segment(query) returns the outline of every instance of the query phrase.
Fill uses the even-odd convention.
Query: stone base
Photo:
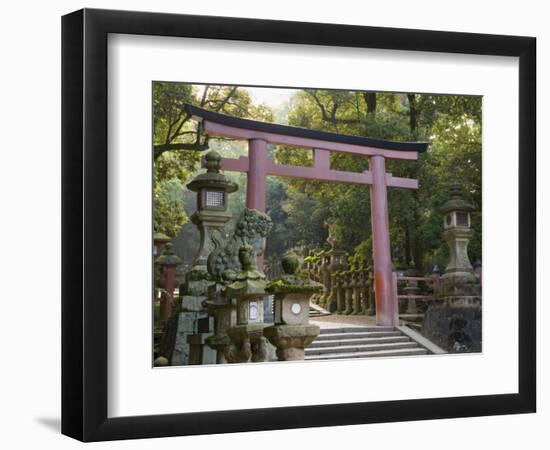
[[[438,295],[442,297],[449,297],[466,296],[470,297],[477,296],[477,297],[481,296],[481,287],[478,282],[473,273],[459,272],[446,274],[441,277],[440,284],[440,290]]]
[[[225,355],[229,346],[231,342],[229,337],[225,334],[217,334],[209,336],[204,343],[216,352],[216,364],[222,364],[227,363]]]
[[[267,341],[263,336],[263,331],[265,324],[260,324],[238,325],[229,329],[228,334],[231,341],[230,345],[226,349],[225,358],[228,363],[266,362],[269,357],[266,345]]]
[[[428,308],[425,314],[421,332],[426,338],[445,350],[450,353],[482,352],[482,322],[481,297],[454,297],[446,299],[441,304],[431,304]]]
[[[263,330],[265,337],[277,348],[276,352],[278,360],[283,361],[300,360],[304,360],[304,349],[313,342],[318,335],[321,329],[316,325],[277,325],[268,327]]]
[[[164,356],[169,362],[169,365],[174,366],[186,365],[190,364],[190,348],[187,337],[199,333],[198,325],[200,320],[206,319],[209,315],[205,312],[196,312],[182,312],[174,316],[167,322],[160,345],[160,356]]]

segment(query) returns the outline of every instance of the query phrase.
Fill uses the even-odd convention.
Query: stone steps
[[[379,332],[392,331],[396,331],[395,327],[387,326],[376,326],[363,326],[347,327],[327,328],[323,328],[319,331],[321,335],[338,333],[363,332]]]
[[[402,334],[398,331],[372,331],[364,332],[356,331],[358,332],[336,333],[331,334],[325,333],[321,333],[316,340],[336,340],[357,338],[366,339],[371,338],[394,337],[398,337]]]
[[[345,359],[363,358],[372,357],[397,357],[406,356],[423,355],[427,354],[427,350],[419,347],[413,349],[384,350],[350,353],[320,355],[308,355],[306,352],[305,360],[322,360]]]
[[[403,349],[418,348],[418,345],[414,342],[410,341],[408,342],[386,343],[376,344],[346,345],[339,345],[332,347],[321,347],[308,350],[308,355],[318,355],[344,353],[346,354],[353,353],[361,353],[382,350],[394,350]]]
[[[332,340],[328,339],[324,340],[320,339],[315,340],[308,348],[320,348],[324,347],[345,346],[360,344],[367,342],[370,344],[400,343],[405,342],[410,342],[410,339],[405,336],[392,336],[388,337],[367,338],[369,339],[361,338],[344,339]]]
[[[420,355],[431,353],[395,327],[388,327],[368,326],[366,327],[351,327],[323,328],[313,343],[305,349],[305,360],[327,360],[374,357],[392,357]]]

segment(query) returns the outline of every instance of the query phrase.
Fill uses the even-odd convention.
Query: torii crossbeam
[[[196,120],[200,121],[203,133],[211,137],[225,137],[249,141],[248,157],[236,159],[223,158],[222,166],[225,170],[247,172],[247,187],[246,206],[264,212],[266,203],[266,177],[270,175],[332,182],[371,185],[371,211],[376,311],[376,321],[378,325],[394,326],[398,325],[398,307],[396,278],[392,271],[387,200],[387,187],[418,189],[418,181],[414,179],[395,177],[385,171],[385,159],[417,160],[419,152],[425,152],[429,144],[424,142],[398,142],[345,135],[232,117],[193,106],[187,105],[187,112]],[[267,158],[267,144],[276,144],[312,149],[314,154],[314,162],[312,167],[305,167],[277,164]],[[369,158],[370,170],[359,173],[332,170],[330,166],[330,152],[351,154]]]

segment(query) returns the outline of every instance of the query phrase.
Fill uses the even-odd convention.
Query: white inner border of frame
[[[108,40],[109,144],[109,280],[108,413],[109,417],[238,409],[511,393],[518,392],[518,276],[518,58],[276,44],[143,36],[110,35]],[[484,281],[483,354],[391,358],[321,362],[273,363],[152,369],[151,364],[151,141],[151,86],[153,80],[223,83],[243,85],[312,87],[383,91],[420,92],[483,95],[483,271]]]

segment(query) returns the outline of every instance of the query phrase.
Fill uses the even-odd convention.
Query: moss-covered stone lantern
[[[430,302],[425,313],[422,325],[422,334],[431,341],[449,353],[482,352],[482,307],[481,286],[475,275],[468,256],[468,244],[473,235],[471,227],[471,213],[474,209],[473,205],[461,198],[459,185],[453,185],[451,190],[452,198],[443,205],[440,210],[443,215],[444,225],[443,237],[449,246],[449,261],[443,274],[439,279],[439,269],[435,266],[432,273],[436,302]]]
[[[239,259],[242,269],[233,282],[225,288],[225,297],[236,300],[236,325],[226,330],[231,342],[226,355],[227,362],[256,362],[265,361],[266,354],[265,343],[263,336],[263,330],[265,326],[263,320],[263,302],[266,295],[266,276],[256,268],[255,248],[248,244],[243,244],[239,250]]]
[[[451,199],[446,202],[440,209],[444,219],[444,228],[443,237],[447,243],[449,248],[449,261],[445,270],[442,280],[453,278],[463,284],[476,282],[474,272],[468,256],[468,246],[473,233],[471,226],[471,213],[474,209],[473,205],[465,200],[461,196],[461,187],[457,184],[453,184],[451,188]]]
[[[165,296],[161,298],[161,319],[164,321],[168,320],[171,316],[173,311],[174,302],[175,272],[176,268],[182,261],[175,253],[172,243],[169,242],[164,245],[161,255],[154,261],[157,266],[160,267],[160,285],[165,289]]]
[[[200,174],[187,185],[188,189],[197,193],[197,211],[192,215],[191,220],[199,228],[200,234],[200,247],[197,255],[193,263],[192,271],[207,272],[206,264],[208,256],[213,249],[212,238],[212,233],[216,230],[221,230],[227,222],[231,219],[232,215],[228,210],[228,194],[236,191],[239,187],[234,183],[229,181],[220,171],[222,167],[221,156],[215,151],[210,151],[205,156],[205,165],[207,172]]]
[[[308,279],[304,274],[299,272],[300,266],[300,260],[293,252],[284,256],[282,260],[282,266],[284,273],[281,277],[269,283],[266,290],[274,296],[275,313],[274,318],[274,325],[264,329],[264,336],[277,348],[276,353],[279,361],[304,360],[304,349],[319,335],[319,326],[309,324],[309,300],[312,295],[323,291],[323,285],[317,282]]]
[[[159,256],[164,245],[172,240],[171,239],[171,238],[166,235],[165,234],[160,232],[156,232],[153,237],[153,255],[155,258]]]

